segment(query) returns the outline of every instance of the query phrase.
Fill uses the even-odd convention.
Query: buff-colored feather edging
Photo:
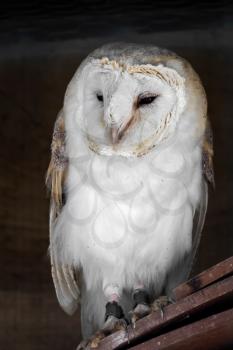
[[[58,214],[62,206],[62,201],[63,187],[68,163],[68,159],[66,155],[65,148],[65,125],[63,116],[62,112],[60,112],[57,119],[55,123],[52,140],[51,147],[51,158],[49,166],[47,171],[46,178],[46,184],[51,192],[51,197],[52,203],[55,207]]]

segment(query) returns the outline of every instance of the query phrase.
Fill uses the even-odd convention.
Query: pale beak
[[[110,130],[112,142],[113,144],[117,144],[119,140],[119,129],[116,127],[112,127]]]
[[[121,127],[112,126],[110,130],[111,134],[112,143],[115,144],[117,144],[122,138],[127,130],[131,125],[134,119],[134,117],[131,117],[131,118],[120,126]]]

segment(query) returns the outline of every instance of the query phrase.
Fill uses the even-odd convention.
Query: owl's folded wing
[[[198,207],[196,208],[193,221],[192,244],[192,252],[188,259],[187,265],[189,269],[188,273],[190,273],[192,267],[195,259],[198,247],[200,242],[202,230],[204,225],[208,202],[208,183],[214,187],[215,185],[214,179],[213,160],[213,140],[211,127],[208,119],[207,122],[202,149],[202,168],[203,178],[201,196],[200,202]]]
[[[64,204],[63,191],[64,187],[64,183],[68,165],[68,160],[65,151],[65,127],[62,112],[60,112],[55,123],[51,148],[51,160],[47,172],[46,183],[51,192],[50,215],[50,249],[51,268],[52,276],[58,300],[62,308],[69,314],[73,314],[77,307],[79,299],[80,293],[76,277],[74,268],[71,266],[61,264],[57,256],[57,251],[53,245],[53,239],[54,227]]]
[[[215,184],[214,178],[213,159],[213,138],[212,129],[209,121],[207,119],[207,123],[205,131],[204,140],[202,150],[202,166],[203,174],[207,182],[209,182],[214,188]]]

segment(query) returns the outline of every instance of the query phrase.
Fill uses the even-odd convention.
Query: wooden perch
[[[131,348],[136,350],[149,349],[188,349],[218,349],[224,346],[233,346],[233,256],[203,272],[175,289],[176,303],[168,305],[164,310],[164,315],[162,318],[159,310],[136,322],[136,329],[128,325],[127,332],[119,331],[103,339],[97,349],[107,350],[126,349]]]
[[[176,288],[175,287],[174,293],[176,300],[179,300],[184,297],[191,294],[196,291],[201,289],[209,285],[214,282],[215,282],[228,275],[233,274],[233,257],[230,257],[230,258],[223,261],[206,270],[188,281],[180,285]]]
[[[147,350],[151,349],[156,350],[158,349],[175,350],[187,349],[192,350],[220,349],[224,346],[233,344],[233,309],[231,309],[206,318],[175,330],[133,347],[134,350]]]

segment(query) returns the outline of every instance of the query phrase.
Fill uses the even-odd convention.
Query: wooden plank
[[[156,349],[163,350],[163,349],[170,350],[179,350],[183,349],[196,350],[221,349],[227,346],[230,350],[230,346],[233,345],[233,309],[231,309],[214,315],[180,328],[140,344],[132,348],[135,350],[158,350]]]
[[[228,275],[233,274],[233,256],[217,264],[206,270],[174,289],[174,295],[176,300],[179,300],[195,292]]]
[[[174,304],[168,305],[164,310],[164,314],[163,319],[159,311],[155,312],[140,320],[136,323],[136,327],[134,330],[131,325],[127,327],[127,332],[121,331],[107,337],[100,343],[100,349],[108,350],[113,349],[124,349],[129,343],[134,344],[142,339],[146,336],[154,335],[163,329],[167,326],[184,319],[199,312],[220,301],[224,301],[233,297],[233,276],[230,277],[209,286],[181,300]]]

